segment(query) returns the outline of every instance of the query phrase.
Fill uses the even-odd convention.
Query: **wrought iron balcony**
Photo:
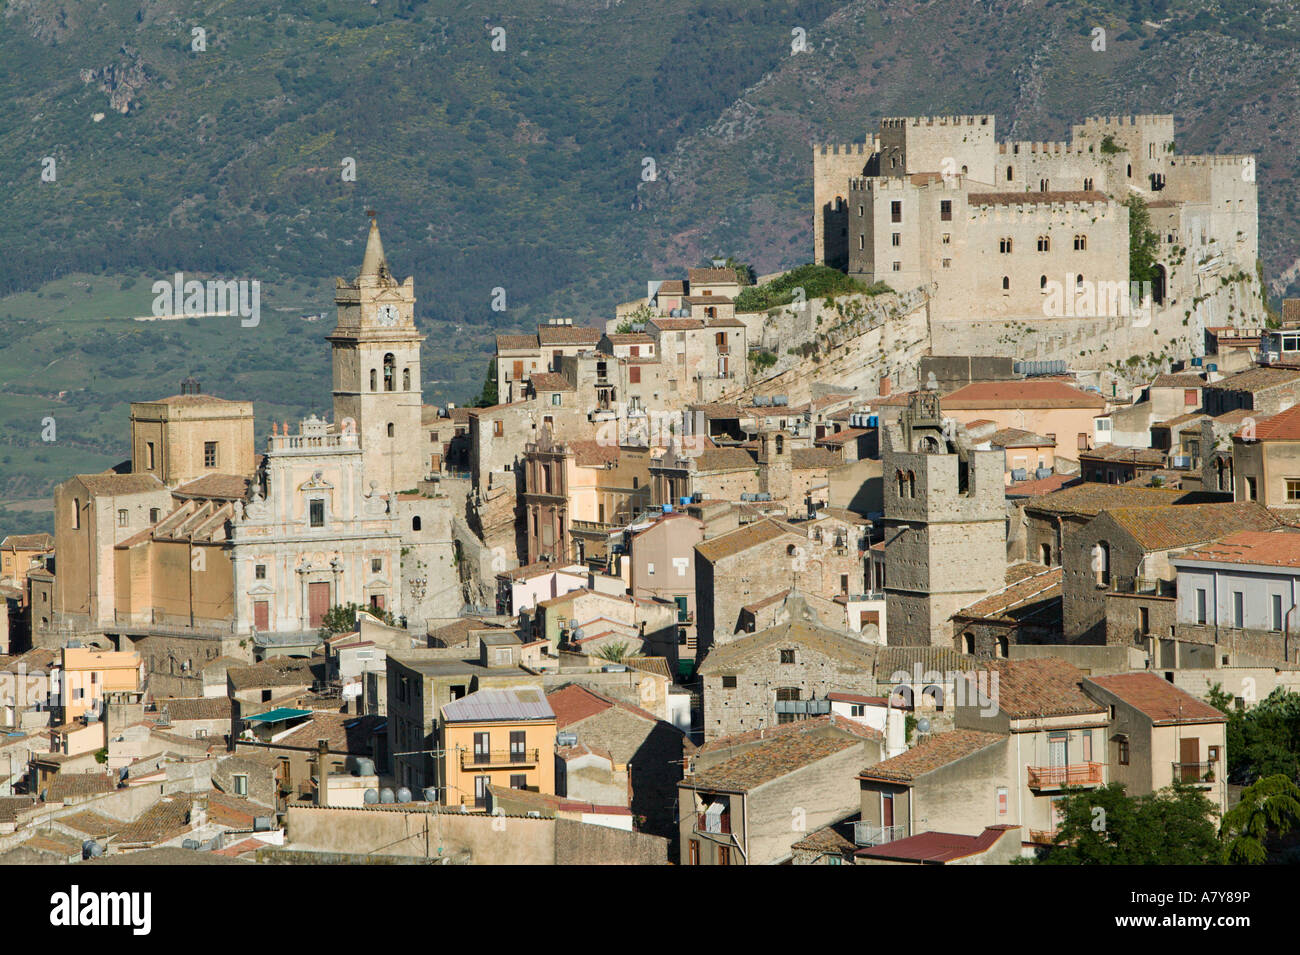
[[[1190,784],[1203,785],[1207,786],[1217,780],[1217,762],[1172,762],[1172,778],[1176,781]]]
[[[473,769],[537,765],[539,757],[539,749],[511,750],[481,751],[461,750],[461,769]]]

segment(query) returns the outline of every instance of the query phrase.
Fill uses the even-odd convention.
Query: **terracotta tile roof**
[[[800,725],[802,732],[773,735],[718,763],[702,769],[683,781],[698,789],[746,792],[833,755],[862,745],[862,738],[813,731],[825,725],[806,721]]]
[[[1109,508],[1132,506],[1179,505],[1205,499],[1204,495],[1172,489],[1145,488],[1105,484],[1098,482],[1082,482],[1048,494],[1026,505],[1026,510],[1083,516],[1093,516]]]
[[[0,548],[8,550],[25,550],[50,551],[54,549],[54,537],[47,533],[30,534],[7,535],[0,543]]]
[[[856,849],[856,845],[843,830],[848,827],[841,823],[831,826],[827,826],[810,833],[805,837],[792,844],[792,849],[797,849],[827,853],[847,853]]]
[[[859,775],[859,779],[905,782],[911,782],[921,776],[966,757],[1008,738],[1001,734],[959,729],[933,736],[904,753],[866,768]]]
[[[744,666],[749,658],[778,646],[788,648],[791,644],[811,648],[842,663],[851,670],[861,671],[865,677],[873,671],[881,648],[837,631],[802,621],[778,625],[713,646],[698,668],[700,675],[711,675],[727,673]]]
[[[314,679],[308,662],[304,660],[294,660],[295,666],[282,666],[270,661],[239,667],[230,667],[227,671],[227,679],[236,691],[254,687],[271,687],[305,685],[310,685]]]
[[[839,458],[833,453],[827,449],[819,447],[811,448],[794,448],[791,453],[791,460],[792,468],[796,470],[805,470],[829,468],[839,464]]]
[[[20,844],[21,846],[37,852],[45,852],[69,858],[80,857],[82,852],[81,841],[71,836],[57,832],[47,832],[34,835]]]
[[[991,672],[986,685],[998,708],[1013,720],[1088,714],[1104,715],[1105,708],[1085,694],[1080,687],[1084,674],[1079,668],[1063,659],[1051,657],[1021,660],[993,660],[986,663],[987,669],[998,674],[997,693],[992,692]]]
[[[537,335],[507,334],[496,335],[496,347],[498,352],[512,350],[539,350],[540,344]]]
[[[1082,482],[1076,475],[1069,475],[1058,473],[1054,473],[1045,478],[1014,483],[1006,487],[1005,496],[1009,498],[1030,497],[1041,497]]]
[[[665,295],[684,294],[685,290],[685,284],[683,280],[665,280],[659,285],[658,294]]]
[[[555,712],[557,720],[557,728],[575,724],[612,709],[617,709],[653,723],[660,722],[659,718],[649,711],[628,702],[605,696],[587,687],[576,684],[571,684],[547,694],[547,701]],[[559,707],[564,708],[563,716]]]
[[[372,755],[372,741],[377,732],[382,732],[387,723],[386,716],[348,714],[316,710],[308,721],[276,741],[279,745],[315,748],[319,739],[326,739],[329,752],[365,756]]]
[[[856,440],[865,435],[872,433],[872,429],[848,428],[833,434],[828,434],[815,441],[815,445],[830,445],[839,446]]]
[[[1154,378],[1149,387],[1155,388],[1162,387],[1189,389],[1202,387],[1206,382],[1202,375],[1188,372],[1168,373],[1158,375]]]
[[[160,718],[165,707],[170,721],[207,720],[231,719],[233,707],[232,700],[227,697],[201,697],[199,698],[169,698],[156,700],[156,715]]]
[[[858,849],[854,856],[922,863],[942,864],[984,852],[994,845],[1004,832],[1019,827],[1011,826],[996,826],[986,828],[980,835],[974,836],[942,832],[926,832],[885,844]]]
[[[1264,441],[1300,441],[1300,403],[1286,410],[1267,418],[1254,417],[1254,439]],[[1236,432],[1235,437],[1249,438],[1244,429]]]
[[[1005,448],[1054,446],[1056,442],[1043,435],[1015,428],[1006,428],[995,431],[988,439],[992,446]]]
[[[1039,568],[1039,572],[1021,579],[957,612],[955,617],[1014,622],[1047,610],[1046,603],[1061,600],[1063,568],[1058,566],[1051,568]]]
[[[178,487],[173,491],[174,495],[181,497],[205,498],[223,500],[244,500],[250,480],[240,475],[213,473]]]
[[[688,410],[701,413],[708,419],[730,419],[742,417],[742,410],[740,405],[735,403],[714,403],[698,403],[688,405]]]
[[[791,525],[769,518],[765,518],[696,545],[696,550],[699,555],[714,563],[720,560],[738,554],[751,548],[771,541],[787,534],[795,534],[802,539],[803,535]]]
[[[446,648],[468,646],[471,631],[482,630],[500,631],[506,629],[496,624],[473,617],[465,617],[429,632],[428,636],[432,645]],[[527,571],[524,567],[520,571]]]
[[[0,823],[9,823],[16,822],[22,813],[29,810],[37,804],[35,798],[30,796],[14,796],[10,797],[0,797]]]
[[[616,463],[620,456],[620,447],[616,444],[610,444],[588,439],[589,440],[576,440],[567,442],[567,447],[574,454],[575,465],[586,467],[601,467],[610,463]]]
[[[589,327],[569,325],[539,325],[537,335],[538,340],[541,346],[557,345],[598,345],[602,332],[598,329]]]
[[[683,298],[683,304],[694,305],[703,305],[734,304],[730,297],[721,295],[688,295]],[[710,326],[716,323],[713,321],[709,321]]]
[[[1147,672],[1135,672],[1087,678],[1087,682],[1104,689],[1144,714],[1156,725],[1170,725],[1186,723],[1226,722],[1226,716],[1220,711],[1153,673]]]
[[[746,605],[742,609],[749,611],[752,613],[765,607],[784,600],[791,592],[791,588],[787,588],[767,597]]]
[[[973,206],[1037,204],[1082,203],[1107,203],[1110,199],[1103,193],[1096,190],[1076,190],[1070,191],[1023,192],[998,192],[972,193],[968,194],[968,203]]]
[[[120,474],[112,472],[77,475],[78,479],[92,495],[122,495],[162,490],[166,487],[153,474]]]
[[[1237,391],[1258,392],[1273,388],[1297,384],[1300,379],[1300,369],[1291,369],[1274,367],[1256,366],[1233,374],[1214,382],[1205,384],[1203,388],[1219,391]]]
[[[1273,531],[1245,531],[1232,534],[1216,542],[1180,555],[1178,559],[1212,562],[1300,568],[1300,532],[1293,529],[1281,529]]]
[[[119,832],[115,844],[122,846],[150,846],[173,838],[188,830],[192,800],[190,794],[181,794],[162,798]]]
[[[117,781],[112,775],[101,772],[87,772],[83,773],[59,773],[50,778],[44,793],[45,802],[60,802],[66,799],[104,794],[117,790]]]
[[[612,345],[654,344],[653,337],[643,332],[632,332],[630,333],[608,333],[606,337]]]
[[[208,793],[208,818],[210,822],[236,829],[251,829],[257,816],[274,815],[274,810],[270,807],[254,801],[217,790],[213,790]]]
[[[58,824],[69,828],[90,838],[101,838],[115,834],[127,825],[125,823],[92,810],[85,810],[73,814],[61,816],[57,819]]]
[[[1257,502],[1234,502],[1229,503],[1176,505],[1172,506],[1113,508],[1106,512],[1147,551],[1157,551],[1209,542],[1240,530],[1263,530],[1278,527],[1282,521]]]
[[[687,281],[692,285],[735,284],[739,282],[737,272],[731,268],[692,268],[687,271]]]
[[[1061,381],[1033,379],[989,382],[977,382],[964,386],[941,398],[941,407],[946,410],[1075,408],[1105,409],[1106,403],[1100,394],[1083,390]]]
[[[691,330],[704,328],[704,324],[701,320],[684,318],[670,318],[656,317],[647,324],[665,331],[682,330]]]
[[[558,373],[540,372],[532,375],[530,381],[534,392],[569,392],[575,390],[564,375]]]
[[[707,448],[694,457],[695,469],[697,474],[701,472],[752,469],[757,468],[757,462],[751,451],[734,447],[719,447],[717,448]]]
[[[622,662],[633,668],[643,672],[652,673],[672,681],[673,675],[666,658],[659,656],[632,656],[624,658]]]

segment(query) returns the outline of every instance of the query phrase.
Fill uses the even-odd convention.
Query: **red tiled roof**
[[[1245,439],[1283,441],[1300,441],[1300,404],[1270,417],[1257,416],[1253,420],[1254,435],[1247,434],[1247,429],[1252,425],[1246,424],[1233,436]]]
[[[1062,381],[1048,380],[1020,380],[1015,381],[977,382],[962,387],[942,398],[941,405],[944,410],[1059,408],[1088,408],[1105,409],[1106,400],[1096,393],[1084,391]]]
[[[1106,690],[1148,717],[1157,725],[1169,725],[1187,723],[1226,722],[1226,717],[1222,712],[1153,673],[1147,672],[1134,672],[1088,678],[1088,682]]]
[[[1181,555],[1178,559],[1187,560],[1283,567],[1300,567],[1300,531],[1292,529],[1280,529],[1272,531],[1244,531],[1229,535],[1221,540]]]
[[[959,760],[1007,738],[1001,734],[961,729],[935,735],[902,754],[868,767],[859,774],[859,779],[909,782],[920,776]]]
[[[687,271],[688,281],[691,285],[738,284],[739,279],[736,271],[731,268],[694,268]]]

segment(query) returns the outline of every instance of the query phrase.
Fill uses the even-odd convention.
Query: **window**
[[[897,272],[901,271],[901,261],[892,261],[892,271]]]
[[[373,558],[371,561],[371,569],[372,573],[378,573],[382,572],[383,566],[383,558]]]
[[[1091,762],[1093,758],[1093,739],[1091,730],[1083,730],[1081,733],[1081,751],[1083,762]]]
[[[721,866],[728,866],[730,863],[730,846],[720,845],[718,847],[717,864]]]
[[[891,221],[895,223],[900,223],[902,220],[902,202],[896,200],[891,202]]]
[[[383,364],[384,391],[389,392],[394,390],[395,357],[391,352],[384,355]]]
[[[638,366],[631,366],[629,369],[629,383],[633,384],[637,384],[641,383],[641,368]]]
[[[1009,809],[1009,793],[1007,787],[998,787],[996,791],[997,793],[997,814],[1000,816],[1007,816]]]
[[[949,258],[943,258],[942,261],[942,268],[946,269],[950,269],[952,260]]]
[[[865,235],[860,233],[859,236],[859,249],[862,250],[865,248]]]
[[[523,790],[527,788],[527,778],[526,774],[510,774],[510,789]]]
[[[1037,252],[1050,252],[1050,237],[1046,235],[1040,235],[1037,239]]]
[[[1254,501],[1256,498],[1256,478],[1249,476],[1245,478],[1245,496],[1247,501]]]
[[[473,754],[475,763],[486,763],[490,762],[490,732],[475,732],[473,735]]]
[[[940,205],[941,221],[952,221],[952,204],[951,200],[941,200]]]
[[[1271,597],[1271,629],[1275,632],[1280,632],[1283,628],[1283,619],[1282,596],[1274,593]]]
[[[734,689],[737,685],[737,677],[733,675],[724,675],[722,678],[722,687],[725,689]]]
[[[1232,594],[1233,618],[1233,627],[1239,629],[1244,628],[1244,593],[1240,591],[1234,591]]]
[[[1110,550],[1108,542],[1103,540],[1097,542],[1093,550],[1093,569],[1096,577],[1096,581],[1099,586],[1110,585]]]
[[[793,664],[796,662],[794,649],[782,649],[780,652],[780,664]]]
[[[248,795],[248,776],[245,774],[233,774],[234,795],[244,797]]]
[[[411,387],[411,378],[410,369],[403,369],[403,390],[409,391]]]
[[[255,564],[255,579],[262,580],[266,579],[266,564]]]
[[[951,245],[951,233],[943,233],[941,239],[941,243],[944,245]]]
[[[391,421],[387,425],[387,435],[390,439],[395,436],[395,430],[394,425]]]
[[[369,373],[370,383],[370,391],[377,391],[377,372],[375,369],[371,369]]]
[[[323,527],[325,522],[325,503],[324,499],[313,499],[309,501],[310,511],[310,527]]]
[[[1207,621],[1207,591],[1201,587],[1196,590],[1196,622],[1204,625]]]
[[[488,799],[488,789],[491,777],[486,775],[478,775],[474,777],[474,804],[476,808],[486,808]]]
[[[901,246],[901,233],[894,232],[891,236],[891,244],[896,247]]]
[[[160,518],[160,508],[151,508],[149,512],[149,520],[151,524],[156,524]]]
[[[1003,276],[1002,281],[1002,289],[1005,291],[1009,290],[1009,276]]]
[[[1291,501],[1300,501],[1300,479],[1286,479],[1286,500]]]
[[[1046,291],[1047,287],[1047,276],[1044,274],[1040,276],[1040,290]]]
[[[1092,178],[1085,177],[1083,181],[1083,187],[1084,191],[1092,191],[1094,182]]]
[[[1006,168],[1006,180],[1009,182],[1013,180],[1013,167],[1009,165]]]
[[[499,437],[503,436],[503,421],[499,419],[493,421],[493,437]]]
[[[422,521],[419,516],[415,516],[412,520],[412,531],[420,531],[422,528]]]
[[[688,865],[696,866],[700,864],[700,845],[699,840],[695,839],[689,839]]]
[[[1129,765],[1130,760],[1129,741],[1127,737],[1121,737],[1117,742],[1117,761],[1119,765]]]
[[[204,466],[210,468],[216,468],[218,465],[218,446],[217,442],[205,442],[204,447]]]
[[[1002,237],[999,241],[999,252],[1002,254],[1011,254],[1013,247],[1013,241],[1011,237]]]
[[[558,392],[552,394],[550,402],[552,406],[560,406],[562,403],[562,395]]]
[[[521,730],[519,731],[511,731],[509,736],[510,754],[510,758],[511,762],[523,762],[526,758],[526,732]]]
[[[155,470],[155,446],[153,442],[146,442],[146,466],[148,470]]]
[[[119,509],[117,513],[117,522],[119,527],[128,527],[129,519],[128,509]]]
[[[1073,246],[1075,251],[1084,251],[1087,247],[1087,235],[1077,234],[1073,238]]]

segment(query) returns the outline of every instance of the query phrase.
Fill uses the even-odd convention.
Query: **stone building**
[[[883,477],[884,495],[885,588],[890,643],[901,645],[949,645],[952,636],[949,621],[954,613],[1005,584],[1006,524],[1004,509],[1004,456],[1002,450],[974,450],[957,425],[944,421],[937,393],[928,392],[915,395],[898,424],[884,427]]]
[[[214,473],[249,477],[255,470],[253,402],[228,400],[202,393],[198,382],[191,378],[182,382],[182,393],[155,401],[130,403],[132,473],[153,475],[170,487],[176,487]]]

